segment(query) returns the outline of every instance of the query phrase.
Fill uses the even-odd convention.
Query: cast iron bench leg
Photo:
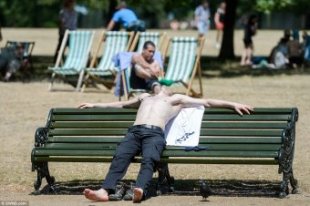
[[[41,163],[37,163],[35,166],[36,171],[37,169],[37,178],[34,184],[35,191],[34,194],[40,194],[40,188],[42,183],[42,179],[45,178],[49,186],[49,191],[51,192],[55,192],[55,187],[54,182],[55,184],[55,179],[52,175],[51,177],[49,171],[48,167],[48,163],[47,162],[43,162]]]
[[[286,197],[289,193],[289,182],[293,188],[292,192],[293,194],[298,193],[298,183],[293,174],[293,161],[294,155],[295,135],[295,128],[291,128],[286,130],[283,136],[284,143],[283,144],[279,154],[279,173],[283,173],[283,179],[280,188],[280,192],[279,197],[282,198]]]
[[[158,178],[157,187],[156,191],[157,195],[161,195],[169,192],[173,192],[174,190],[174,178],[170,176],[168,165],[168,163],[158,163],[157,168],[156,168],[158,172]]]

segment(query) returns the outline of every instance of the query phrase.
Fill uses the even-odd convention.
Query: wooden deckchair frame
[[[65,50],[65,48],[69,39],[69,33],[75,31],[71,31],[67,30],[66,29],[64,37],[62,41],[61,45],[56,61],[54,68],[60,67],[61,62],[63,54],[64,54]],[[85,71],[82,69],[79,74],[79,76],[78,81],[76,86],[75,91],[80,91],[80,90],[82,83]],[[54,72],[52,73],[51,82],[49,87],[49,91],[50,91],[54,90],[52,89],[55,78],[57,74]],[[90,54],[90,49],[92,45],[91,45],[93,41],[94,35],[95,34],[92,34],[88,50],[89,50],[89,54],[88,55]],[[66,79],[65,76],[61,75],[58,75],[58,77],[64,80]]]
[[[159,34],[159,38],[158,45],[156,49],[157,50],[162,54],[163,54],[164,48],[165,50],[164,43],[167,36],[166,32],[143,32],[144,33],[157,33]],[[137,45],[138,47],[139,39],[140,37],[142,32],[141,32],[137,32],[133,40],[131,45],[130,46],[129,52],[130,51],[134,52]]]
[[[200,37],[197,41],[198,41],[198,44],[196,50],[196,54],[194,66],[189,80],[188,83],[181,80],[179,81],[175,81],[175,83],[181,83],[186,89],[186,90],[185,94],[188,96],[198,97],[202,97],[203,95],[202,77],[201,64],[200,62],[202,50],[204,45],[205,39],[204,37]],[[194,79],[198,74],[199,88],[199,92],[196,92],[193,88],[193,83]],[[166,46],[166,51],[170,47],[172,43],[172,39],[169,39],[167,48]]]

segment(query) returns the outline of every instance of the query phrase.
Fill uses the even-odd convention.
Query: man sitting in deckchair
[[[131,62],[133,67],[130,80],[130,84],[133,89],[145,89],[149,91],[153,91],[155,93],[159,93],[160,89],[160,85],[158,81],[158,77],[162,75],[162,69],[159,62],[158,62],[154,56],[155,54],[155,48],[156,50],[155,44],[151,41],[146,41],[143,46],[142,54],[138,53],[134,53],[132,57],[132,61]]]
[[[179,94],[172,94],[163,86],[158,94],[154,95],[144,93],[130,100],[118,102],[106,103],[83,103],[78,108],[91,108],[95,107],[108,108],[139,107],[134,124],[129,128],[126,136],[118,146],[114,156],[108,173],[102,185],[101,189],[97,190],[85,189],[84,194],[86,198],[95,201],[109,201],[109,195],[115,192],[117,182],[123,178],[132,159],[137,154],[142,153],[141,165],[133,193],[132,202],[139,202],[144,198],[148,191],[152,178],[155,166],[160,160],[161,155],[165,147],[165,136],[164,131],[166,123],[178,114],[182,108],[199,106],[210,107],[223,107],[232,109],[241,115],[245,113],[248,114],[252,111],[252,107],[242,104],[220,100],[212,99],[198,99]]]

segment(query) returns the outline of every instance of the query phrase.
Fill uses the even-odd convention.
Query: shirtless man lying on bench
[[[102,185],[102,188],[98,190],[85,189],[84,192],[85,197],[94,201],[109,201],[109,194],[113,194],[115,190],[117,182],[123,178],[132,159],[135,155],[141,152],[142,156],[140,169],[133,192],[132,200],[136,203],[141,201],[147,193],[153,174],[155,164],[160,161],[161,154],[165,147],[165,137],[164,132],[165,124],[172,118],[177,115],[182,108],[187,107],[199,106],[229,108],[235,110],[239,115],[248,114],[252,111],[252,107],[244,104],[214,99],[198,99],[179,94],[172,94],[163,86],[160,92],[153,96],[147,93],[142,94],[137,97],[127,101],[107,103],[83,103],[78,107],[82,109],[98,107],[105,108],[121,108],[138,107],[135,123],[128,130],[128,132],[117,148],[108,173]]]

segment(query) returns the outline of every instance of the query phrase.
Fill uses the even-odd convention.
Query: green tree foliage
[[[53,27],[57,26],[57,21],[58,13],[62,5],[63,0],[0,0],[0,22],[2,26],[15,27]],[[137,12],[138,16],[147,22],[149,27],[158,27],[162,21],[167,19],[168,14],[172,14],[176,20],[187,20],[193,18],[193,12],[195,8],[200,2],[200,0],[158,0],[154,1],[146,0],[127,0],[127,4]],[[236,18],[250,11],[269,13],[273,11],[283,10],[298,13],[309,13],[310,5],[310,0],[258,0],[252,1],[244,0],[240,0],[236,8]],[[91,10],[100,10],[108,14],[112,8],[108,6],[114,1],[118,0],[76,0],[77,3],[87,6]],[[212,14],[215,12],[216,6],[223,0],[209,0]]]
[[[292,6],[294,2],[293,0],[256,0],[256,10],[259,11],[266,13],[270,13],[275,10],[279,10]]]
[[[13,27],[56,27],[57,25],[58,14],[61,7],[63,1],[59,0],[0,0],[0,22],[2,26]],[[103,9],[107,8],[109,2],[105,0],[77,0],[76,3],[84,5],[91,9]]]

